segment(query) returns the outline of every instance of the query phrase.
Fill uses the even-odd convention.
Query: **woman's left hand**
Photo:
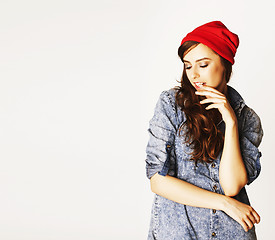
[[[206,111],[213,108],[217,108],[221,114],[224,121],[226,125],[229,124],[233,124],[237,122],[237,119],[233,109],[232,108],[225,95],[220,92],[214,88],[212,87],[206,86],[202,86],[194,93],[198,95],[204,96],[207,98],[199,102],[202,104],[209,103],[213,103],[206,107]]]

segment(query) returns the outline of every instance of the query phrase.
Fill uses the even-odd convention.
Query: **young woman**
[[[246,105],[239,93],[227,84],[230,78],[236,50],[239,44],[238,36],[227,29],[225,25],[219,21],[214,21],[203,25],[195,29],[184,37],[178,50],[179,56],[184,63],[184,67],[180,86],[162,92],[155,108],[154,115],[149,124],[149,140],[146,150],[146,172],[151,184],[151,189],[155,194],[152,210],[148,239],[166,240],[221,239],[239,240],[256,239],[254,223],[260,223],[260,216],[250,205],[245,187],[257,178],[260,172],[260,161],[261,153],[258,148],[263,135],[260,119],[256,113]]]

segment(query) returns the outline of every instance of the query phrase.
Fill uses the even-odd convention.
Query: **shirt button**
[[[212,236],[215,237],[216,235],[216,233],[214,232],[212,232]]]
[[[215,163],[212,163],[211,166],[213,168],[216,166]]]
[[[216,210],[214,208],[212,212],[215,214],[216,212]]]
[[[217,190],[217,185],[214,185],[213,188],[215,190]]]

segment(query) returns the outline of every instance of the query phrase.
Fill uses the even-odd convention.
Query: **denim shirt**
[[[185,114],[175,102],[175,97],[176,89],[172,89],[162,92],[156,105],[154,115],[149,124],[149,140],[146,149],[146,173],[148,180],[156,173],[164,176],[169,175],[185,181],[204,189],[224,195],[219,179],[219,170],[221,154],[211,163],[199,163],[195,166],[194,161],[190,161],[191,146],[187,143],[184,143],[184,127],[181,133],[178,128],[187,120]],[[255,226],[246,233],[241,225],[225,213],[219,210],[195,207],[181,204],[167,199],[155,193],[152,207],[150,224],[148,236],[148,240],[154,239],[161,240],[191,240],[195,239],[204,240],[208,239],[237,240],[256,239]],[[252,183],[258,176],[261,170],[260,161],[261,153],[258,148],[262,139],[263,133],[260,119],[254,111],[246,105],[239,93],[233,88],[228,85],[228,100],[236,115],[238,123],[240,146],[242,156],[248,175],[248,184]],[[245,187],[234,198],[246,204],[250,204]],[[225,131],[225,124],[222,120],[218,125],[219,129],[223,132]]]

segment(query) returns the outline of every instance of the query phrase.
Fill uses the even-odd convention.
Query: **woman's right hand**
[[[225,196],[225,201],[222,210],[231,217],[239,223],[241,224],[245,231],[247,231],[253,227],[255,223],[259,224],[260,220],[260,217],[256,211],[250,206],[246,204],[240,202],[231,197]]]

